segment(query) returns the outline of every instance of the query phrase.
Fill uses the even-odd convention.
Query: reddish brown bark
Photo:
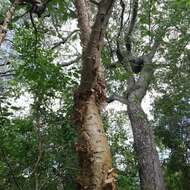
[[[98,11],[95,22],[92,28],[90,26],[90,15],[89,2],[86,0],[76,0],[75,3],[78,15],[78,20],[81,33],[81,42],[83,46],[83,51],[82,70],[80,86],[75,93],[75,121],[79,135],[79,140],[77,145],[77,149],[79,156],[80,167],[81,171],[78,180],[78,189],[83,190],[112,190],[116,189],[115,180],[115,174],[112,165],[111,156],[108,144],[103,127],[100,111],[102,104],[106,101],[105,92],[105,85],[100,60],[104,34],[112,9],[114,1],[108,0],[103,0],[100,2]]]

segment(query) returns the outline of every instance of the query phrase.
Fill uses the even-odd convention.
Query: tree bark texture
[[[150,82],[153,76],[153,69],[151,65],[151,60],[146,60],[144,67],[138,80],[136,82],[133,77],[129,79],[129,86],[130,90],[127,99],[127,106],[128,114],[132,127],[134,139],[135,150],[138,160],[139,167],[140,183],[142,190],[165,190],[165,186],[162,172],[158,154],[156,149],[156,145],[154,139],[154,134],[146,115],[143,110],[141,106],[141,102],[147,91]]]
[[[105,90],[105,83],[101,66],[101,49],[102,49],[104,33],[106,29],[109,18],[111,14],[114,1],[112,0],[103,0],[99,3],[98,12],[93,26],[91,28],[90,17],[90,12],[89,1],[85,0],[76,0],[75,3],[78,17],[78,21],[81,34],[81,43],[83,48],[82,63],[81,80],[79,88],[76,91],[74,96],[75,108],[75,122],[79,135],[79,139],[76,147],[79,157],[80,171],[80,175],[78,178],[78,190],[116,190],[115,179],[115,174],[112,165],[111,156],[106,136],[103,127],[100,111],[102,104],[106,101]]]
[[[129,100],[128,107],[128,113],[131,123],[133,132],[135,149],[138,160],[139,166],[139,170],[141,189],[144,190],[165,190],[165,187],[161,170],[161,167],[156,147],[154,140],[154,136],[153,131],[149,124],[149,122],[147,119],[146,115],[139,104],[134,103],[134,102]]]

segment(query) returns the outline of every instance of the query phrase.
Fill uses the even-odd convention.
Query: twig
[[[8,70],[10,71],[0,72],[0,77],[2,77],[6,75],[7,76],[8,75],[12,75],[14,74],[10,72],[14,72],[14,70]]]
[[[34,62],[36,62],[37,56],[37,50],[38,36],[38,31],[34,21],[32,13],[32,8],[30,11],[30,17],[32,25],[34,29],[35,41],[34,57]]]
[[[77,58],[68,62],[61,63],[60,65],[61,67],[65,67],[73,64],[79,61],[79,60],[83,57],[79,56]]]
[[[23,17],[29,13],[30,9],[27,10],[22,14],[18,16],[15,16],[12,20],[13,22],[18,20]]]
[[[0,64],[0,68],[2,66],[4,66],[10,65],[10,62],[8,60],[6,63]]]
[[[11,7],[9,9],[6,13],[3,24],[1,25],[0,26],[0,47],[3,42],[6,36],[7,31],[8,27],[8,26],[12,20],[12,18],[15,12],[16,8],[19,3],[19,0],[14,0],[12,3]]]
[[[107,99],[107,103],[110,103],[114,101],[118,101],[126,105],[127,103],[127,101],[125,97],[118,95],[114,94],[112,95]]]
[[[100,3],[94,0],[90,0],[90,2],[98,6],[99,4]]]
[[[51,48],[52,50],[58,47],[62,44],[64,44],[70,39],[68,38],[72,38],[70,37],[75,33],[79,31],[80,30],[75,30],[69,34],[66,38],[62,38],[62,41],[55,43],[53,47]]]
[[[129,40],[134,29],[135,24],[137,19],[138,7],[138,0],[134,0],[133,3],[132,13],[131,20],[128,27],[128,31],[126,32],[125,37],[126,42]]]
[[[125,2],[124,4],[123,0],[120,0],[120,4],[122,8],[121,14],[120,27],[118,34],[117,39],[120,37],[123,26],[123,22],[125,9]]]

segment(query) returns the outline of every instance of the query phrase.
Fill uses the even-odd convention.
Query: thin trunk
[[[35,174],[35,190],[39,190],[39,183],[38,174]]]
[[[11,23],[11,21],[16,9],[16,7],[19,3],[20,2],[19,0],[15,0],[15,2],[14,0],[11,6],[6,13],[4,20],[2,24],[0,24],[0,47],[3,42],[4,40],[5,39],[9,24]]]
[[[159,159],[154,140],[154,136],[153,131],[146,116],[146,115],[139,104],[134,102],[134,100],[132,101],[128,100],[128,114],[131,122],[133,133],[135,146],[135,150],[137,155],[139,166],[139,172],[141,184],[141,189],[144,190],[165,190],[165,187]]]
[[[102,0],[99,4],[99,8],[93,28],[90,27],[90,16],[89,1],[85,0],[76,0],[75,3],[77,11],[79,25],[81,33],[81,40],[83,48],[82,72],[80,85],[78,89],[75,93],[75,122],[79,135],[79,139],[76,147],[79,155],[80,175],[78,178],[78,190],[115,190],[115,174],[112,165],[111,156],[106,136],[103,127],[100,111],[102,104],[106,101],[105,90],[105,83],[102,72],[100,60],[104,34],[112,9],[114,1],[106,0]]]

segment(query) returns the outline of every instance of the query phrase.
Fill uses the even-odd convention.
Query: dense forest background
[[[72,190],[76,189],[99,190],[166,190],[190,190],[190,60],[190,0],[103,0],[99,1],[89,0],[30,0],[0,0],[0,146],[0,190]],[[145,96],[147,102],[143,102]]]

